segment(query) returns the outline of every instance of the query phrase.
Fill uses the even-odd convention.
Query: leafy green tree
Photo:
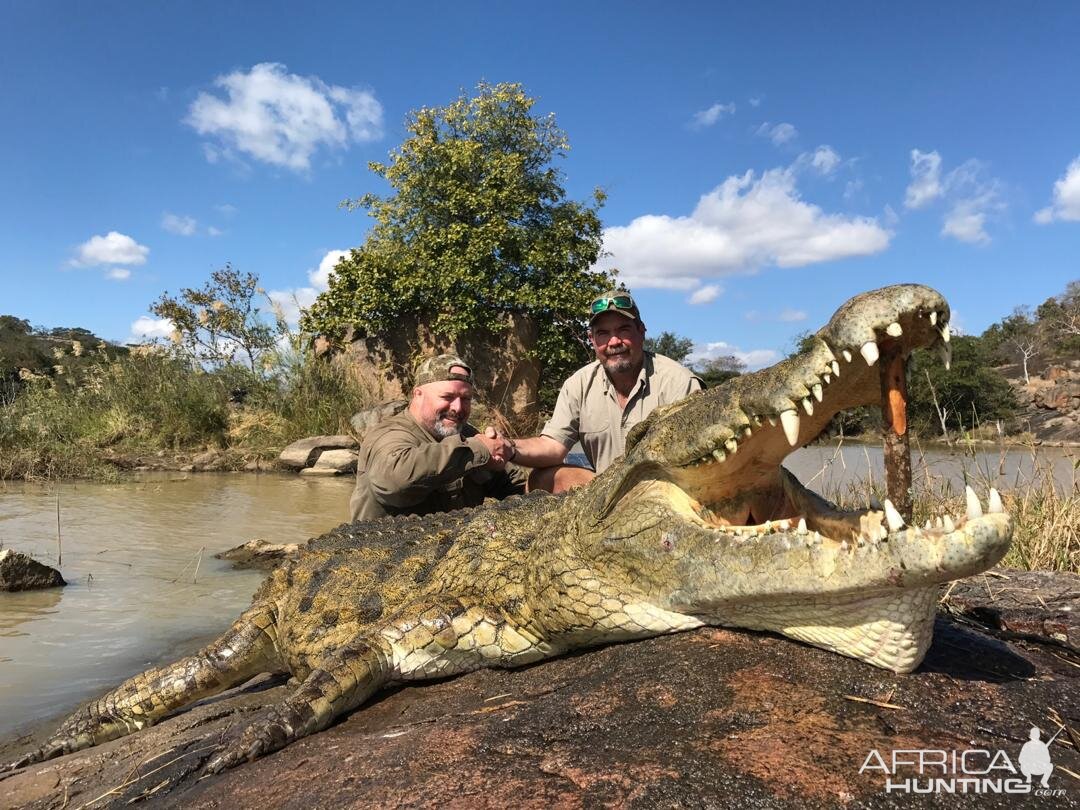
[[[263,317],[256,298],[263,295],[256,275],[238,271],[228,264],[213,272],[210,279],[201,289],[183,288],[177,298],[165,293],[149,308],[158,318],[168,318],[174,326],[173,342],[192,359],[200,363],[231,364],[239,358],[249,364],[252,374],[259,374],[262,368],[261,359],[271,353],[286,327],[279,317],[272,326]]]
[[[344,203],[349,209],[363,208],[375,221],[364,243],[336,266],[326,290],[302,318],[301,330],[340,340],[352,327],[358,336],[385,334],[404,321],[427,320],[435,333],[452,339],[466,333],[499,330],[511,313],[531,316],[540,328],[536,351],[541,367],[543,399],[555,396],[560,380],[589,357],[583,315],[591,299],[613,283],[606,274],[589,270],[600,254],[602,229],[598,213],[605,196],[598,188],[587,203],[567,199],[562,173],[554,163],[569,150],[569,141],[552,116],[533,115],[534,102],[518,84],[480,84],[474,97],[463,95],[446,107],[422,108],[406,117],[407,138],[391,155],[388,163],[369,163],[370,169],[389,183],[393,193],[383,198],[372,193]]]
[[[714,387],[729,379],[742,374],[746,369],[745,363],[733,355],[726,355],[709,359],[694,366],[695,371],[708,388]]]
[[[919,430],[945,433],[949,424],[963,430],[996,420],[1008,423],[1015,418],[1018,407],[1010,384],[993,366],[993,357],[990,344],[978,337],[959,336],[952,339],[952,356],[950,369],[947,373],[940,358],[932,351],[915,352],[909,361],[908,386],[909,396],[908,409],[909,419]]]
[[[664,331],[656,338],[646,338],[644,342],[645,350],[665,356],[681,364],[693,349],[693,341],[689,338],[679,336],[669,331]]]

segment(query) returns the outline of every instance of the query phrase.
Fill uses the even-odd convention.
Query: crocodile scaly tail
[[[277,652],[274,608],[267,603],[258,603],[243,614],[221,637],[196,653],[173,664],[148,670],[129,679],[115,689],[71,715],[50,739],[37,749],[6,765],[0,765],[0,779],[19,768],[104,743],[152,725],[173,710],[241,683],[260,673],[285,671]]]

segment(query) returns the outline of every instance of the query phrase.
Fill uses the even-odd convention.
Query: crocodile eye
[[[665,551],[672,551],[675,546],[675,535],[670,532],[665,532],[661,534],[660,544]]]

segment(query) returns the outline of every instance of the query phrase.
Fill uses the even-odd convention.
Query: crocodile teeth
[[[969,521],[983,516],[983,512],[981,504],[977,496],[971,487],[967,486],[965,489],[966,499],[966,516]]]
[[[806,535],[808,532],[807,525],[804,517],[800,517],[797,529],[797,533],[800,535]]]
[[[904,528],[905,523],[903,518],[889,499],[884,500],[884,510],[887,523],[890,531],[895,532]]]
[[[776,419],[772,416],[767,416],[767,420],[770,426],[775,427],[777,423]]]
[[[938,515],[935,519],[935,527],[938,529],[942,529],[944,525],[942,516]]]
[[[811,536],[811,542],[814,544],[821,544],[821,537],[820,532],[814,531]]]
[[[797,446],[800,424],[798,413],[794,409],[781,412],[780,417],[785,435],[788,441],[791,446]]]
[[[927,519],[924,525],[924,530],[928,530],[932,528],[931,520]]]
[[[955,526],[953,521],[950,515],[945,515],[943,520],[944,526],[944,530],[949,533],[955,532]]]
[[[929,314],[929,320],[931,325],[936,325],[938,317],[937,311],[931,311]]]
[[[934,345],[936,345],[939,356],[946,370],[949,370],[951,363],[951,347],[949,343],[940,342]]]
[[[713,457],[719,462],[723,463],[726,459],[725,452],[719,449],[714,449],[712,452]]]
[[[950,341],[951,331],[949,325],[946,323],[941,326],[939,331],[944,342],[947,343]]]
[[[992,514],[1005,512],[1004,510],[1000,495],[995,488],[990,488],[988,506],[988,511]]]
[[[868,365],[872,367],[879,357],[878,349],[874,341],[867,341],[860,349],[860,353]]]
[[[903,334],[901,325],[897,322],[891,322],[886,329],[887,334],[892,337],[899,337]]]
[[[849,545],[846,541],[842,541],[840,545],[840,550],[845,552],[849,550]]]
[[[823,399],[823,392],[821,384],[814,384],[811,388],[812,393],[814,398],[820,403]]]
[[[834,376],[840,377],[840,368],[839,364],[836,360],[832,360],[831,366]]]
[[[830,384],[831,382],[831,375],[828,373],[824,373],[822,376],[823,381],[824,379],[825,384]]]
[[[733,438],[725,441],[725,447],[730,454],[735,454],[738,449],[738,442]]]
[[[813,406],[812,402],[809,397],[807,397],[802,399],[802,404],[805,411],[807,415],[813,415]]]

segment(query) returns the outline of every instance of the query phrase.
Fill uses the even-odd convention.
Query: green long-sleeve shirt
[[[437,440],[406,410],[379,423],[366,434],[359,453],[356,486],[350,502],[352,520],[373,519],[389,515],[432,513],[479,505],[487,497],[501,498],[524,492],[526,475],[521,468],[509,464],[505,471],[483,469],[490,459],[489,451],[476,436],[477,432],[471,425],[464,425],[460,435]]]

